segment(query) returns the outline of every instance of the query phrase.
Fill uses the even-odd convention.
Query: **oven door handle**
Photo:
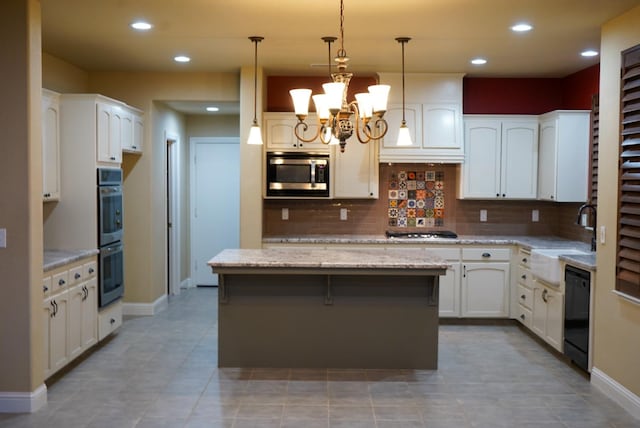
[[[310,163],[310,169],[311,167],[310,176],[311,187],[315,187],[316,181],[316,161],[314,160],[313,159]]]

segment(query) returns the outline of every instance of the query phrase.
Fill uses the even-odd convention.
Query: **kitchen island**
[[[223,367],[355,368],[391,368],[436,369],[438,349],[438,276],[445,274],[448,264],[440,258],[421,249],[335,249],[226,249],[207,262],[219,276],[218,321],[218,366]]]

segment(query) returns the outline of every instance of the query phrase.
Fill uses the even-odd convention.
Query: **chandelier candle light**
[[[341,152],[345,150],[346,140],[353,135],[354,129],[359,142],[365,144],[373,140],[376,141],[384,137],[388,128],[387,122],[383,118],[387,108],[387,102],[390,85],[374,85],[368,87],[369,93],[355,94],[356,101],[347,102],[347,96],[348,86],[353,74],[346,72],[349,59],[344,48],[344,0],[340,1],[340,40],[341,46],[334,60],[337,64],[338,73],[331,73],[331,43],[337,39],[333,37],[325,37],[321,38],[328,44],[329,54],[329,73],[333,82],[323,84],[324,94],[313,95],[313,98],[320,126],[316,134],[309,138],[304,138],[302,134],[309,129],[305,121],[308,115],[309,103],[312,91],[308,89],[294,89],[289,92],[293,100],[295,113],[298,119],[298,123],[294,129],[296,137],[300,140],[306,142],[311,142],[319,138],[324,145],[339,141]],[[355,124],[351,120],[351,114],[355,114]]]

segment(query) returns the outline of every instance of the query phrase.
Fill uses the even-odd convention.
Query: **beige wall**
[[[235,74],[205,73],[141,73],[101,72],[89,74],[89,91],[99,93],[125,102],[145,111],[145,129],[144,152],[143,156],[126,155],[123,165],[125,172],[125,252],[126,288],[124,301],[128,303],[152,303],[166,293],[167,252],[166,227],[166,182],[165,178],[166,158],[166,134],[178,135],[185,154],[188,143],[186,118],[167,107],[163,101],[176,100],[207,101],[239,101],[239,76]],[[182,268],[181,279],[185,279],[190,271],[184,265],[189,253],[188,228],[188,192],[181,198],[182,238],[180,251]],[[184,165],[189,156],[183,156],[183,180],[188,169]],[[182,182],[183,191],[188,180]]]
[[[629,12],[609,22],[603,27],[601,45],[600,116],[600,135],[598,211],[599,225],[606,227],[606,243],[598,246],[595,302],[594,366],[637,395],[640,395],[640,370],[638,364],[640,353],[640,305],[630,303],[611,293],[615,286],[616,234],[617,226],[617,193],[618,181],[617,177],[619,141],[620,57],[621,51],[640,43],[640,6]]]
[[[6,229],[7,247],[0,249],[0,359],[0,391],[27,393],[33,391],[43,383],[42,299],[41,294],[43,243],[42,226],[41,119],[41,66],[40,3],[36,0],[24,0],[3,3],[0,21],[0,56],[11,59],[3,62],[0,83],[0,92],[3,96],[3,105],[0,114],[0,126],[3,136],[0,146],[0,228]]]
[[[42,87],[61,93],[86,93],[88,90],[88,73],[85,71],[71,64],[46,53],[42,53]]]

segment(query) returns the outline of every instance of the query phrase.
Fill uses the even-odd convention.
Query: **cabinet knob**
[[[506,193],[505,195],[503,192],[502,197],[506,197]]]
[[[96,271],[92,268],[89,268],[88,273],[90,274],[92,274]]]
[[[136,150],[134,149],[137,149],[137,146],[133,145],[132,148],[132,149]]]
[[[115,324],[116,320],[113,318],[110,319],[110,323],[111,325]]]
[[[47,292],[49,289],[47,286],[43,285],[43,292]]]
[[[527,258],[526,257],[522,259],[522,263],[527,263]]]
[[[552,195],[551,194],[550,199],[554,199],[554,196]]]
[[[525,320],[525,315],[523,314],[521,314],[520,317],[522,320]]]
[[[74,277],[76,280],[80,278],[81,276],[81,274],[77,273],[75,273]]]
[[[483,253],[482,256],[483,258],[487,258],[491,257],[491,254],[487,252]]]
[[[60,279],[58,283],[60,287],[61,286],[62,286],[66,283],[64,279]]]
[[[526,300],[526,295],[522,294],[524,295],[521,295],[521,299],[524,300]]]
[[[111,160],[115,161],[117,159],[113,156],[111,156],[110,159]]]
[[[498,193],[497,192],[496,197],[499,197],[501,195]]]
[[[526,274],[524,274],[520,277],[524,280],[526,280]]]

